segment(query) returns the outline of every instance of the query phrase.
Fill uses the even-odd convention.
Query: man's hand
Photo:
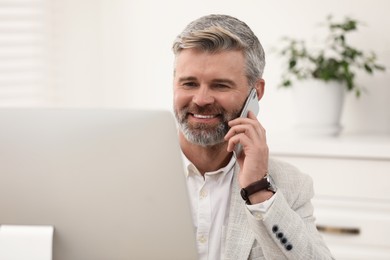
[[[229,122],[230,129],[224,139],[228,141],[227,151],[232,152],[235,146],[239,143],[242,145],[242,151],[238,156],[237,160],[240,166],[239,181],[241,188],[245,188],[252,183],[261,179],[265,176],[268,170],[268,166],[269,150],[266,141],[266,132],[265,130],[257,119],[253,112],[249,111],[248,118],[237,118]],[[250,199],[252,203],[262,202],[272,196],[272,192],[265,191],[258,193],[263,193],[263,196],[254,196],[259,194],[255,194]]]

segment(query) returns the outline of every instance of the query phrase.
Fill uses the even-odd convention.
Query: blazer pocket
[[[252,248],[248,259],[251,260],[265,260],[265,258],[262,251],[261,246],[256,246]]]

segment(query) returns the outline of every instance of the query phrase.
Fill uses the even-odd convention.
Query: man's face
[[[245,60],[241,51],[226,51],[218,53],[208,53],[193,49],[188,49],[182,51],[176,58],[176,66],[174,78],[174,111],[182,133],[189,142],[204,146],[209,146],[222,143],[229,128],[228,121],[238,117],[244,102],[249,92],[249,88],[245,74]]]

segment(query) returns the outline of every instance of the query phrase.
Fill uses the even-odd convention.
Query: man
[[[239,118],[244,103],[251,89],[255,89],[259,100],[263,97],[265,83],[262,76],[265,63],[263,49],[259,41],[248,26],[238,19],[225,15],[208,15],[191,22],[173,43],[173,50],[175,55],[174,76],[174,112],[180,127],[179,136],[180,145],[187,162],[187,178],[196,233],[199,258],[212,260],[223,259],[332,259],[331,254],[316,229],[310,200],[313,196],[313,189],[310,177],[301,173],[295,168],[285,163],[269,159],[265,131],[253,112],[249,112],[247,118]],[[233,153],[236,144],[242,145],[242,152],[238,154]]]

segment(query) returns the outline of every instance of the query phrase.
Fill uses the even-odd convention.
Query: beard
[[[190,105],[185,107],[179,111],[175,109],[174,113],[180,129],[186,139],[191,143],[206,147],[207,146],[213,146],[224,142],[224,137],[227,133],[230,128],[228,125],[228,122],[238,117],[241,111],[236,110],[229,112],[225,110],[219,106],[211,105],[201,107],[195,104]],[[188,120],[188,116],[191,114],[211,114],[218,115],[219,121],[217,124],[195,123],[190,123]]]

